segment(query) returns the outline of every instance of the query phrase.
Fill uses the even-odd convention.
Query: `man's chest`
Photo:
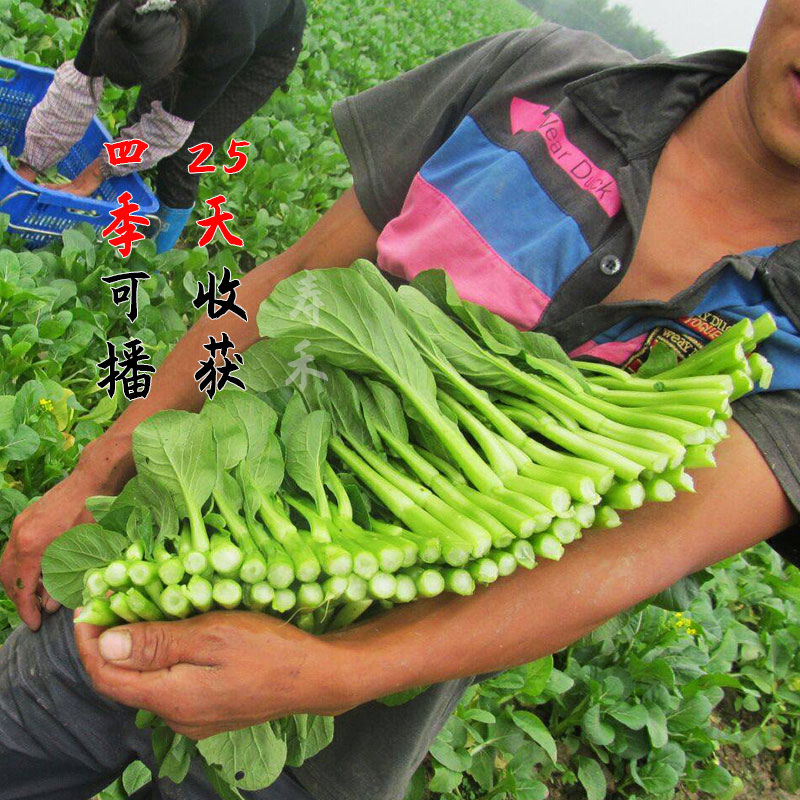
[[[720,212],[720,204],[688,191],[682,167],[653,175],[652,165],[628,164],[606,144],[575,136],[562,118],[530,104],[517,107],[526,113],[511,119],[511,134],[494,131],[468,117],[416,175],[400,215],[388,223],[379,240],[379,265],[407,281],[425,269],[445,269],[461,297],[481,304],[523,329],[537,328],[558,335],[565,347],[596,355],[623,363],[638,351],[645,332],[640,326],[658,327],[667,318],[688,320],[689,340],[675,344],[682,355],[704,343],[691,331],[708,330],[710,339],[730,323],[724,315],[713,321],[692,316],[718,310],[698,307],[714,280],[736,277],[718,261],[745,240],[737,231],[738,220]],[[722,291],[723,302],[739,308],[739,297]],[[641,323],[635,330],[616,327],[629,317]],[[624,347],[614,347],[620,336],[629,338]]]

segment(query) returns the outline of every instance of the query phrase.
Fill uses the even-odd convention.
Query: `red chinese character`
[[[215,172],[217,166],[203,163],[212,157],[214,148],[212,144],[208,142],[202,142],[187,149],[189,153],[197,153],[197,157],[189,164],[187,169],[190,174],[211,173]]]
[[[125,259],[130,255],[133,243],[145,238],[144,234],[137,230],[136,225],[150,226],[150,222],[147,218],[136,214],[141,209],[139,204],[131,202],[133,196],[127,191],[119,195],[118,200],[120,207],[109,212],[114,221],[104,228],[101,234]],[[117,234],[113,238],[109,238],[112,234]]]
[[[207,229],[202,235],[199,241],[200,246],[206,245],[212,241],[218,229],[228,244],[241,247],[244,243],[242,239],[231,233],[225,222],[232,220],[235,216],[230,212],[221,210],[221,205],[226,201],[226,197],[221,194],[204,201],[214,210],[214,214],[209,218],[198,220],[197,224]]]
[[[241,151],[241,148],[250,147],[250,142],[243,140],[237,141],[234,137],[233,137],[227,151],[228,158],[236,158],[236,163],[229,167],[227,166],[223,167],[224,172],[228,174],[234,174],[239,172],[246,166],[248,159],[247,155]]]
[[[107,151],[110,165],[115,166],[130,164],[137,164],[142,162],[142,155],[149,145],[141,139],[128,139],[103,144]]]

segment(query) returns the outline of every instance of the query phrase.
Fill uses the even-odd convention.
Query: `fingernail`
[[[130,657],[132,646],[131,635],[126,631],[113,631],[102,634],[99,640],[99,648],[101,656],[108,661],[115,661],[124,660]]]
[[[83,610],[83,608],[79,606],[74,611],[73,618],[75,619],[80,616]]]

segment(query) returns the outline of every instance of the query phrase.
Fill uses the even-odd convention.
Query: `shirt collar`
[[[565,87],[566,94],[594,126],[617,146],[629,161],[643,157],[660,150],[683,118],[703,100],[733,76],[746,61],[746,53],[730,50],[715,50],[668,60],[656,57],[633,63],[612,67],[572,82]]]

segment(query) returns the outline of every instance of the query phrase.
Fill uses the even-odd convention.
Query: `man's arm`
[[[63,531],[90,518],[85,509],[85,498],[98,494],[117,494],[134,471],[130,437],[137,424],[161,410],[171,408],[195,410],[201,407],[205,396],[199,392],[193,377],[199,363],[208,355],[202,346],[211,334],[218,339],[225,330],[243,351],[259,339],[256,320],[258,307],[280,280],[302,269],[348,266],[360,257],[375,259],[378,233],[368,221],[352,189],[346,192],[305,236],[281,255],[260,265],[245,276],[236,298],[248,314],[247,323],[234,314],[214,321],[204,315],[180,341],[154,375],[148,398],[133,401],[105,434],[87,446],[72,474],[15,518],[8,544],[0,561],[0,582],[17,606],[21,618],[32,629],[38,629],[41,622],[40,598],[49,612],[59,606],[48,598],[39,584],[41,557],[47,545]]]
[[[731,438],[718,447],[719,468],[697,472],[697,494],[683,494],[671,504],[651,504],[627,516],[618,530],[588,532],[582,540],[569,546],[562,562],[542,562],[531,572],[520,570],[469,597],[442,596],[401,607],[341,633],[316,637],[265,615],[238,612],[214,613],[175,623],[139,623],[107,632],[81,624],[76,629],[81,656],[98,690],[123,703],[155,711],[179,731],[196,739],[294,713],[335,713],[392,692],[517,665],[560,650],[625,609],[673,584],[677,579],[745,549],[790,525],[795,513],[759,451],[739,426],[731,425]]]
[[[731,424],[731,437],[717,447],[718,468],[695,471],[696,494],[681,494],[670,504],[651,503],[623,516],[623,526],[612,531],[593,531],[568,547],[561,562],[541,561],[532,572],[521,570],[468,598],[447,597],[426,608],[419,602],[337,637],[339,646],[363,666],[363,694],[377,696],[436,681],[493,671],[534,660],[566,647],[617,614],[668,587],[681,578],[743,550],[790,526],[796,514],[757,448],[738,425]]]

